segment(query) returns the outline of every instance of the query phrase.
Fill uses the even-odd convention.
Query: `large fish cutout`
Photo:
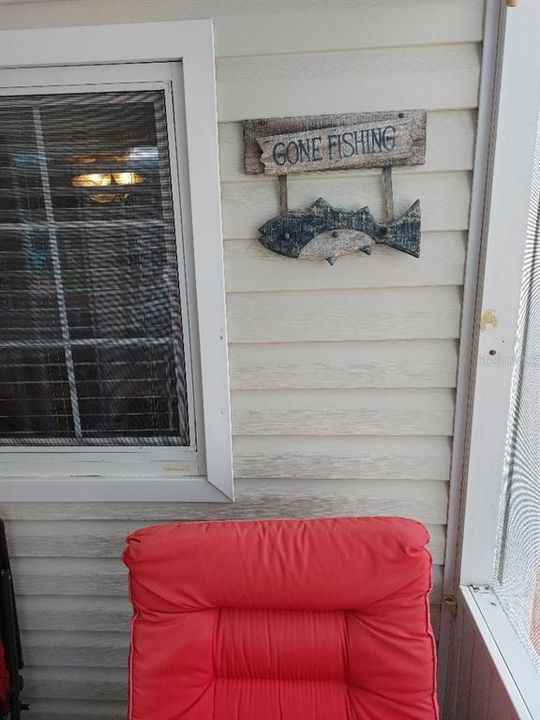
[[[406,212],[393,222],[378,224],[367,207],[355,211],[335,208],[322,198],[320,198],[305,211],[294,210],[286,212],[268,221],[258,229],[261,234],[259,240],[264,246],[273,252],[293,258],[325,259],[332,265],[339,256],[360,251],[370,255],[374,244],[382,244],[419,258],[421,226],[420,203],[418,199]]]

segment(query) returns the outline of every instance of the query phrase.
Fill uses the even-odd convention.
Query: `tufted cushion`
[[[429,538],[422,524],[399,518],[334,518],[330,519],[243,521],[183,523],[143,529],[129,536],[124,559],[130,571],[130,594],[134,609],[130,663],[130,720],[435,720],[438,716],[435,694],[435,655],[428,608],[432,560],[424,547]]]

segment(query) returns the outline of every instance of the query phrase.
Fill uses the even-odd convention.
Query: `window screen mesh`
[[[508,426],[504,473],[504,488],[499,527],[499,552],[495,570],[495,589],[508,616],[540,672],[540,232],[540,124],[535,157],[521,300],[510,414]]]
[[[161,91],[75,94],[0,98],[0,444],[190,444],[179,279],[164,96]]]

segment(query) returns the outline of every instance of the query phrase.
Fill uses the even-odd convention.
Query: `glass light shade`
[[[103,173],[93,173],[74,176],[71,181],[73,186],[79,188],[96,188],[113,186],[117,185],[123,187],[128,186],[139,185],[144,181],[144,177],[139,173],[132,171],[125,172]],[[105,204],[124,201],[129,197],[129,193],[121,192],[116,193],[97,193],[89,195],[91,200],[101,204]]]
[[[72,177],[72,185],[75,187],[91,188],[98,187],[102,187],[110,185],[112,181],[112,177],[110,173],[94,173],[90,174],[84,174]]]
[[[132,172],[126,172],[112,173],[112,177],[117,185],[125,186],[128,185],[139,185],[144,181],[144,177],[140,174],[136,172],[130,171]]]

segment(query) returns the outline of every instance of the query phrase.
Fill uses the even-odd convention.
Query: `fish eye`
[[[290,233],[285,233],[283,237],[284,237],[285,240],[289,240],[291,236],[290,237]]]

